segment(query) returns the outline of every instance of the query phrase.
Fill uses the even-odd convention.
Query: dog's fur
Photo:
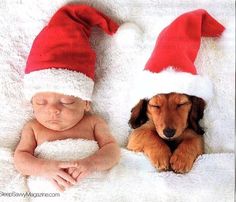
[[[143,152],[149,157],[153,165],[160,171],[172,169],[174,171],[178,173],[185,173],[191,170],[193,164],[196,158],[204,152],[203,137],[204,131],[199,124],[199,120],[202,119],[205,106],[205,102],[200,98],[183,94],[173,93],[167,94],[160,94],[153,97],[149,100],[143,99],[132,109],[129,124],[134,129],[130,135],[127,147],[129,150]]]

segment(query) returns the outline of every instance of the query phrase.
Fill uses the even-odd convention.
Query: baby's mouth
[[[47,122],[51,124],[56,124],[60,122],[60,120],[48,120]]]

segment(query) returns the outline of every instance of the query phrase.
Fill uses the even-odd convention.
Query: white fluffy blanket
[[[36,197],[36,193],[49,193],[54,194],[54,197],[50,197],[50,201],[76,201],[91,202],[106,201],[125,202],[150,201],[148,202],[165,201],[173,202],[180,201],[216,201],[214,202],[231,201],[233,198],[233,191],[234,187],[233,176],[234,170],[232,166],[234,159],[233,154],[218,154],[204,155],[198,158],[192,170],[189,174],[182,175],[171,172],[162,172],[158,173],[150,163],[148,159],[141,153],[135,153],[122,149],[121,154],[121,159],[118,165],[108,171],[100,172],[92,174],[72,188],[67,189],[64,193],[59,193],[53,186],[50,181],[40,177],[29,177],[24,185],[23,180],[19,177],[14,179],[16,186],[20,182],[25,191],[35,194],[35,197],[31,197],[31,201],[40,201],[46,199],[41,197]],[[99,148],[95,141],[66,139],[68,140],[62,140],[50,142],[46,142],[38,146],[35,151],[35,155],[41,158],[63,160],[73,160],[82,158],[92,154]],[[11,164],[5,164],[9,172],[14,170]],[[16,175],[16,173],[8,174],[8,179],[11,177]],[[221,162],[228,162],[224,164]]]
[[[198,68],[199,73],[209,76],[215,87],[215,97],[206,109],[203,124],[206,128],[205,141],[206,155],[201,156],[190,173],[185,175],[178,175],[171,172],[161,173],[154,171],[148,160],[141,154],[135,154],[122,148],[122,157],[119,165],[105,173],[97,173],[93,178],[89,178],[76,187],[76,191],[71,188],[71,196],[82,201],[197,201],[233,201],[234,169],[234,105],[235,99],[234,95],[235,37],[235,8],[233,0],[207,0],[201,1],[189,0],[185,1],[179,0],[174,1],[170,0],[138,0],[134,1],[128,0],[85,0],[81,1],[77,1],[86,3],[99,9],[120,23],[130,21],[135,22],[142,30],[143,34],[136,44],[121,49],[114,39],[116,37],[109,37],[96,28],[92,34],[91,42],[97,54],[95,89],[93,97],[93,106],[94,112],[99,114],[105,118],[120,145],[125,147],[130,129],[127,123],[130,115],[130,110],[133,106],[136,99],[133,89],[135,85],[133,77],[142,70],[155,45],[156,38],[162,29],[182,13],[199,8],[205,9],[227,28],[223,37],[217,39],[202,39],[201,47],[195,64]],[[0,117],[0,201],[15,200],[11,197],[3,197],[2,193],[8,192],[25,193],[29,191],[26,179],[15,170],[12,161],[12,155],[20,137],[20,133],[24,123],[32,117],[32,111],[29,103],[24,100],[22,93],[22,81],[26,60],[34,38],[46,24],[55,11],[70,0],[47,1],[43,0],[0,0],[0,67],[0,98],[1,102]],[[28,197],[17,197],[17,201],[28,201]],[[52,197],[46,199],[53,200]]]

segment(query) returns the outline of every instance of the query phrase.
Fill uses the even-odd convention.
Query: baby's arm
[[[88,161],[92,163],[92,166],[93,170],[100,171],[106,170],[114,166],[119,161],[120,157],[120,149],[115,139],[111,134],[108,126],[106,122],[102,119],[98,117],[99,118],[96,117],[97,120],[94,129],[95,140],[96,140],[100,148],[95,154],[87,158]]]
[[[47,178],[51,180],[56,187],[60,190],[63,191],[64,187],[69,187],[70,183],[74,184],[76,183],[74,179],[67,173],[63,170],[63,169],[76,166],[75,163],[54,161],[36,158],[34,155],[34,151],[37,145],[37,144],[32,126],[32,122],[28,122],[24,127],[22,132],[21,139],[15,151],[14,156],[14,163],[16,168],[21,174],[25,175],[42,176]]]
[[[115,165],[116,164],[117,164],[120,158],[120,149],[116,141],[110,132],[107,123],[102,119],[98,117],[96,117],[96,119],[94,127],[94,131],[95,139],[98,143],[100,149],[92,155],[86,158],[77,161],[78,165],[77,169],[69,169],[69,173],[72,177],[78,181],[94,171],[101,171],[109,169]]]

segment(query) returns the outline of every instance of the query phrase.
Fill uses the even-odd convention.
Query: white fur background
[[[91,39],[91,43],[97,53],[95,89],[93,99],[93,110],[107,120],[114,135],[121,146],[125,146],[130,129],[127,123],[129,119],[131,109],[137,100],[133,92],[135,75],[142,70],[153,49],[157,37],[161,30],[182,13],[199,8],[204,8],[214,17],[226,27],[225,35],[218,39],[202,39],[201,48],[195,63],[200,74],[208,75],[215,86],[215,96],[206,110],[203,124],[206,129],[205,139],[206,153],[234,152],[234,105],[235,99],[234,95],[235,37],[235,2],[231,0],[206,0],[202,1],[188,0],[145,0],[92,0],[74,1],[89,4],[99,9],[119,23],[130,21],[136,23],[144,33],[136,43],[122,48],[115,40],[98,29],[94,29]],[[0,112],[0,146],[14,150],[19,140],[21,130],[24,124],[32,115],[31,106],[23,99],[22,88],[22,79],[27,58],[30,48],[35,37],[47,23],[56,10],[69,1],[65,0],[0,0],[0,99],[1,103]]]

